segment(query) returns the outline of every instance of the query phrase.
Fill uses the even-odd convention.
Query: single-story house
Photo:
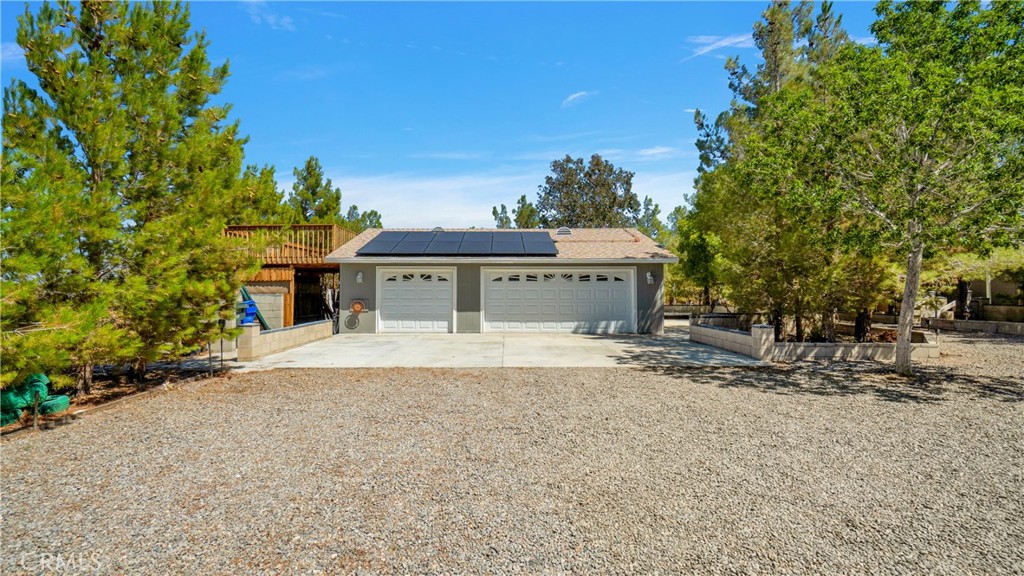
[[[664,304],[663,292],[664,264],[677,262],[676,256],[634,228],[531,230],[434,230],[366,230],[327,256],[324,261],[340,264],[341,333],[419,332],[464,333],[497,332],[656,333],[663,332]]]

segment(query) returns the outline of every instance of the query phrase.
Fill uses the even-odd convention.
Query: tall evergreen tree
[[[4,90],[3,154],[4,308],[3,312],[4,382],[10,382],[30,370],[59,370],[75,364],[80,389],[88,388],[94,363],[132,360],[140,369],[149,361],[190,351],[213,335],[222,305],[229,301],[252,261],[221,233],[239,186],[243,139],[236,123],[227,123],[228,107],[210,105],[210,98],[220,92],[228,73],[227,64],[212,68],[206,54],[208,43],[203,33],[189,33],[189,9],[179,2],[135,3],[83,2],[80,6],[64,1],[27,10],[19,19],[17,38],[39,90],[17,80]]]
[[[333,186],[331,179],[326,179],[319,159],[311,155],[302,168],[294,169],[293,174],[296,180],[292,188],[292,194],[289,199],[289,204],[293,209],[298,221],[304,223],[342,223],[344,220],[341,213],[341,189]]]
[[[495,227],[498,229],[508,229],[512,227],[512,221],[507,212],[507,208],[503,203],[499,207],[492,207],[492,216],[495,221]]]
[[[516,228],[525,229],[536,228],[540,226],[540,218],[539,213],[535,205],[528,201],[525,193],[517,201],[516,208],[513,209],[513,219]]]
[[[228,224],[236,225],[257,224],[275,224],[290,223],[295,216],[284,202],[283,193],[278,189],[273,166],[265,165],[261,167],[249,164],[237,183],[238,189],[232,196],[232,202],[229,208]]]

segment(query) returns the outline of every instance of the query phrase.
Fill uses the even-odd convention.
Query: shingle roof
[[[539,229],[535,230],[549,233],[555,243],[558,253],[554,258],[522,257],[478,257],[474,258],[460,257],[445,257],[439,259],[448,260],[484,260],[491,259],[531,261],[546,260],[570,261],[577,260],[677,261],[677,258],[670,251],[657,245],[653,240],[634,228],[584,228],[573,229],[571,235],[558,236],[554,229]],[[377,260],[406,260],[413,261],[429,259],[427,257],[406,256],[378,257],[356,256],[356,252],[384,230],[381,229],[367,229],[326,257],[325,261],[347,263]],[[430,231],[426,229],[393,229],[399,231]],[[472,231],[467,229],[446,229],[446,231]],[[474,229],[473,231],[498,231]]]

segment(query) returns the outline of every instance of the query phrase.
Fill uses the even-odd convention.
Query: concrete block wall
[[[749,332],[718,327],[693,325],[690,328],[690,339],[695,342],[706,344],[748,356],[757,357],[754,352],[760,349],[755,347],[753,338]]]
[[[242,333],[238,339],[238,351],[237,358],[239,362],[243,362],[255,360],[264,356],[293,348],[315,341],[331,337],[333,333],[333,327],[330,319],[317,322],[308,323],[281,329],[261,331],[259,324],[242,325]]]
[[[996,334],[1003,334],[1024,336],[1024,323],[1018,322],[1003,322],[987,321],[965,320],[953,320],[929,318],[925,318],[924,323],[928,328],[962,332],[982,332]]]
[[[277,329],[284,326],[284,294],[250,294],[264,318],[271,329]]]
[[[773,344],[772,361],[791,361],[807,359],[861,360],[894,361],[896,344],[892,343],[805,343],[782,342]],[[915,360],[939,357],[939,347],[936,342],[913,343],[911,357]]]
[[[769,325],[753,325],[750,333],[741,331],[711,326],[690,326],[690,337],[692,341],[717,347],[765,361],[793,361],[807,359],[864,360],[892,361],[895,357],[895,343],[810,343],[774,342],[774,328]],[[916,360],[927,358],[935,358],[939,356],[939,346],[936,340],[924,332],[914,332],[915,339],[920,341],[912,345],[912,358]]]

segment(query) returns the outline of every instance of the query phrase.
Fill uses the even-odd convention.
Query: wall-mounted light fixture
[[[363,273],[364,272],[360,271],[356,273],[356,283],[360,284],[363,283]]]
[[[654,284],[654,276],[652,272],[648,271],[646,274],[646,280],[648,285],[650,285]]]

